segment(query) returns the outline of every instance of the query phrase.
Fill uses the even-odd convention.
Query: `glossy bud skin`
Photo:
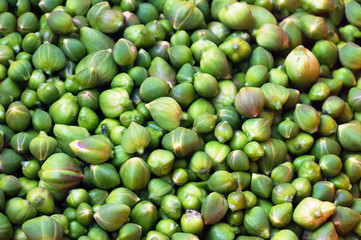
[[[180,45],[184,45],[189,47],[190,45],[190,37],[186,31],[182,30],[178,30],[171,36],[170,41],[171,45],[173,46]]]
[[[123,183],[126,187],[134,191],[140,190],[147,186],[148,183],[150,178],[150,170],[148,165],[141,159],[140,158],[134,157],[125,162],[121,167],[119,172]],[[138,178],[141,176],[141,179]]]
[[[248,156],[241,150],[234,150],[228,154],[227,159],[227,165],[234,171],[247,171],[249,168],[249,164],[250,164]]]
[[[140,239],[142,234],[142,230],[141,226],[133,223],[126,223],[120,228],[118,237],[119,239],[120,240],[133,239],[138,240]]]
[[[256,161],[258,160],[265,155],[265,151],[263,147],[256,141],[250,141],[245,145],[243,149],[246,154],[251,161]]]
[[[150,136],[151,138],[149,131],[144,127],[134,122],[132,122],[129,127],[125,130],[124,131],[121,141],[121,146],[122,144],[123,150],[127,153],[134,153],[136,152],[140,154],[143,154],[144,150],[148,145],[150,141]]]
[[[109,10],[105,10],[100,12],[98,16],[96,18],[96,23],[99,29],[100,30],[105,33],[110,34],[114,33],[120,30],[124,25],[123,20],[124,22],[124,17],[122,13],[122,12],[115,10],[111,9]]]
[[[165,41],[158,41],[149,49],[149,53],[152,58],[158,57],[163,59],[165,60],[169,60],[169,56],[168,49],[172,46],[170,46],[169,42]],[[147,25],[148,27],[148,24]]]
[[[30,122],[31,118],[30,112],[29,112],[28,108],[19,101],[14,101],[16,102],[11,103],[8,108],[6,112],[5,119],[7,124],[12,130],[17,131],[22,131],[26,129]]]
[[[16,27],[16,17],[11,13],[6,11],[0,14],[0,24],[2,31],[1,29],[1,34],[4,36],[8,35],[10,33],[14,32]]]
[[[120,177],[115,167],[109,163],[102,163],[100,164],[94,165],[90,165],[90,172],[92,183],[97,187],[103,189],[111,189],[119,185],[121,181]]]
[[[102,229],[112,232],[117,230],[126,223],[127,220],[130,214],[131,210],[129,207],[123,204],[109,204],[109,203],[104,205],[99,208],[98,209],[94,215],[95,220]]]
[[[310,153],[315,156],[318,161],[322,156],[329,154],[333,154],[337,156],[339,156],[341,152],[341,148],[338,142],[331,138],[327,137],[323,137],[316,140],[312,148]]]
[[[221,194],[214,192],[212,192],[204,199],[201,210],[202,217],[205,225],[211,225],[216,223],[223,219],[228,209],[228,205],[227,201]]]
[[[242,131],[247,135],[248,139],[248,141],[265,141],[269,139],[271,132],[271,130],[270,125],[268,121],[262,118],[256,118],[254,119],[250,119],[245,121],[242,126]]]
[[[13,149],[18,153],[20,154],[24,154],[29,153],[29,147],[30,143],[37,135],[37,133],[35,132],[30,131],[28,132],[20,132],[14,135],[11,139],[10,144]],[[2,135],[4,136],[4,132],[1,133],[3,133]]]
[[[356,1],[346,1],[345,4],[345,12],[346,18],[350,24],[352,24],[358,27],[360,27],[361,25],[361,21],[359,16],[357,13],[361,8],[360,4]]]
[[[282,121],[278,126],[277,128],[280,135],[285,138],[291,138],[297,135],[299,131],[299,126],[289,118],[286,118],[286,120]]]
[[[46,216],[40,216],[42,217],[37,217],[29,220],[25,222],[22,226],[22,229],[29,240],[33,240],[41,238],[57,239],[61,239],[63,236],[63,230],[61,226],[57,221],[50,217]]]
[[[156,77],[147,77],[142,83],[140,87],[140,94],[142,98],[143,99],[147,102],[150,102],[157,99],[161,97],[165,97],[168,95],[170,88],[168,84],[163,79]]]
[[[68,34],[74,31],[76,28],[74,24],[73,20],[69,14],[65,12],[58,11],[54,11],[47,15],[46,19],[49,27],[51,31],[53,31],[55,34],[64,35]]]
[[[54,214],[50,216],[52,217],[50,218],[52,218],[57,222],[59,223],[61,227],[64,232],[62,233],[68,234],[69,232],[69,228],[68,230],[69,224],[68,218],[65,215],[61,214]]]
[[[262,85],[262,89],[265,97],[265,106],[271,109],[279,111],[286,102],[289,96],[289,91],[284,87],[280,85],[271,83],[266,83]]]
[[[53,74],[52,73],[52,72],[57,71],[61,69],[65,66],[65,56],[63,52],[62,52],[60,48],[48,42],[44,42],[34,53],[32,58],[32,62],[35,68],[43,71],[49,75]]]
[[[45,185],[56,189],[63,190],[67,190],[72,188],[78,184],[82,179],[83,181],[83,176],[82,172],[73,159],[69,155],[62,153],[55,153],[48,158],[44,163],[41,168],[39,175],[40,179],[43,180]],[[54,175],[57,171],[59,173]],[[50,190],[47,186],[46,189]]]
[[[106,199],[109,194],[108,191],[96,188],[97,189],[93,189],[88,192],[89,193],[90,203],[92,206],[99,205],[103,204],[104,203]]]
[[[7,201],[6,205],[5,206],[5,212],[11,223],[16,224],[22,224],[27,220],[35,217],[37,213],[36,208],[28,201],[19,197],[14,197]]]
[[[339,51],[339,57],[341,64],[345,67],[355,71],[361,69],[361,57],[360,59],[359,54],[361,51],[361,47],[358,45],[352,42],[348,42],[347,44],[340,44],[338,45]]]
[[[105,34],[98,30],[84,26],[80,28],[80,39],[79,39],[83,44],[88,54],[91,54],[102,50],[106,50],[113,47],[114,45],[114,40]]]
[[[0,181],[0,187],[3,191],[6,197],[12,197],[16,195],[21,189],[21,184],[17,178],[15,176],[11,175],[5,175]]]
[[[333,177],[338,175],[341,170],[342,166],[342,164],[341,160],[337,155],[331,154],[326,154],[328,155],[323,155],[319,160],[319,164],[321,168],[323,174],[324,174],[329,177]],[[345,164],[345,169],[347,173],[346,161]]]
[[[39,160],[41,161],[45,160],[55,152],[58,143],[55,138],[48,136],[45,132],[41,131],[38,136],[31,140],[29,147],[31,154]]]
[[[92,28],[97,29],[98,29],[96,18],[102,11],[111,9],[111,8],[108,2],[101,2],[97,1],[91,6],[86,14],[86,17],[89,22],[89,24]]]
[[[209,48],[213,47],[217,47],[217,45],[213,42],[210,40],[205,39],[201,39],[195,42],[191,45],[191,50],[194,57],[196,61],[197,62],[199,63],[201,59],[202,53],[209,49]]]
[[[66,199],[66,203],[69,204],[67,205],[73,208],[78,208],[78,207],[82,202],[89,203],[89,196],[88,192],[85,189],[79,188],[68,191],[70,192]]]
[[[216,97],[214,97],[211,101],[216,111],[218,111],[225,107],[232,106],[234,105],[236,94],[237,96],[237,86],[230,80],[223,80],[218,82],[219,91]]]
[[[273,238],[274,240],[278,240],[285,239],[294,240],[298,239],[297,235],[291,230],[287,229],[282,229],[284,230],[280,230],[277,234],[275,234]]]
[[[120,66],[132,66],[137,56],[137,50],[134,44],[131,42],[125,39],[119,39],[115,44],[113,50],[113,57],[116,63]]]
[[[323,113],[327,114],[334,118],[338,118],[339,117],[344,113],[345,109],[345,102],[340,97],[334,96],[329,96],[324,102],[322,106],[322,109]]]
[[[247,58],[251,53],[251,48],[249,44],[245,41],[238,37],[229,40],[222,43],[219,47],[226,55],[229,60],[234,63],[238,63]]]
[[[330,239],[334,238],[338,238],[338,237],[334,224],[331,222],[327,222],[321,226],[315,231],[310,235],[311,239],[329,238]]]
[[[56,86],[50,83],[40,83],[39,87],[37,89],[37,97],[41,103],[48,105],[50,105],[56,101],[60,98],[60,94]]]
[[[289,81],[288,78],[288,77],[285,71],[285,67],[282,65],[277,68],[274,68],[269,71],[269,82],[272,83],[280,85],[285,87],[287,86]]]
[[[309,94],[310,99],[313,101],[322,101],[326,99],[329,95],[331,91],[331,89],[326,83],[320,82],[316,82],[311,88],[308,94]]]
[[[340,125],[339,125],[337,133],[338,141],[343,148],[350,151],[360,151],[361,147],[359,139],[360,139],[361,135],[361,126],[359,123],[355,122],[351,122]]]
[[[259,197],[265,198],[269,198],[271,195],[273,184],[271,178],[267,176],[266,175],[253,173],[252,175],[251,186],[251,191]]]
[[[219,20],[219,17],[218,17],[220,10],[224,8],[227,4],[236,2],[237,1],[227,0],[215,0],[217,1],[213,1],[211,5],[211,17],[217,20]]]
[[[270,235],[270,224],[268,219],[265,213],[261,207],[255,206],[257,207],[254,207],[245,214],[244,219],[244,225],[245,229],[249,234],[261,237],[268,238]]]
[[[322,179],[320,166],[316,163],[311,161],[306,161],[302,163],[298,171],[298,175],[301,177],[304,177],[308,179],[313,184]]]
[[[163,198],[165,196],[169,194],[174,194],[175,192],[175,190],[173,186],[165,181],[161,179],[157,178],[154,178],[150,180],[148,184],[148,198],[153,202],[158,205],[160,205]]]
[[[180,226],[173,220],[171,219],[161,219],[157,224],[155,229],[160,233],[161,233],[169,237],[171,237],[174,233],[182,231],[181,230]]]
[[[200,62],[200,65],[202,72],[210,74],[216,78],[219,79],[230,79],[231,77],[230,70],[226,56],[218,47],[211,47],[202,54]]]
[[[282,183],[278,185],[272,190],[272,202],[275,204],[280,204],[290,202],[292,202],[297,192],[297,190],[292,184],[288,183]]]
[[[226,121],[223,121],[219,123],[215,126],[214,133],[214,135],[219,142],[224,143],[228,141],[232,138],[233,134],[233,130],[230,124]]]
[[[13,150],[10,148],[3,148],[2,152],[0,154],[0,170],[4,173],[8,174],[12,174],[16,172],[19,169],[21,165],[21,161],[25,161],[24,160],[23,156],[17,153]],[[6,134],[5,136],[5,145],[6,143]]]
[[[161,202],[160,207],[160,212],[169,218],[175,220],[180,219],[181,215],[182,215],[181,211],[182,205],[178,197],[174,195],[166,195],[168,196],[164,196]]]
[[[269,219],[272,226],[275,227],[281,228],[285,226],[291,222],[292,220],[292,213],[293,207],[291,203],[284,203],[282,204],[274,205],[271,209],[269,213]]]
[[[130,216],[131,222],[132,222],[141,226],[142,228],[142,232],[146,233],[147,232],[151,230],[156,223],[158,218],[158,211],[155,205],[152,203],[148,201],[140,201],[132,210]]]
[[[197,176],[198,177],[203,180],[207,180],[209,177],[210,170],[212,166],[212,160],[208,154],[204,152],[200,151],[199,151],[195,153],[194,153],[192,157],[189,165],[189,169],[193,171]]]
[[[69,144],[70,147],[76,156],[77,155],[80,159],[90,164],[97,164],[102,163],[113,157],[113,153],[112,146],[109,139],[100,135],[93,135],[93,136],[74,141]]]
[[[6,45],[2,45],[0,48],[1,57],[0,59],[0,63],[7,67],[8,67],[10,63],[9,61],[15,59],[15,54],[13,50],[9,47]]]
[[[51,194],[47,189],[39,187],[38,187],[31,189],[27,194],[26,198],[36,209],[38,213],[45,214],[51,214],[54,212],[55,208],[54,200]]]
[[[328,202],[324,202],[311,197],[307,197],[300,202],[295,209],[293,213],[293,220],[298,224],[305,228],[310,230],[314,230],[318,228],[322,223],[326,221],[326,219],[334,213],[337,207],[332,203]]]
[[[265,103],[265,97],[263,92],[262,89],[254,87],[245,87],[240,89],[236,97],[235,101],[235,105],[236,109],[241,116],[248,117],[257,117],[260,113],[262,110]]]
[[[218,16],[220,20],[220,22],[224,24],[228,27],[235,30],[245,30],[249,28],[252,22],[252,14],[250,9],[247,4],[235,2],[235,3],[226,4],[225,7],[220,10]]]
[[[348,101],[347,101],[350,106],[356,111],[361,111],[361,106],[358,100],[361,96],[361,89],[357,88],[358,87],[355,87],[351,88],[348,94]]]
[[[276,25],[272,24],[265,24],[255,32],[256,40],[259,46],[266,48],[267,50],[278,51],[286,49],[289,47],[289,40],[287,35],[282,28]]]
[[[315,40],[319,40],[324,38],[327,36],[328,30],[325,20],[321,17],[317,17],[313,15],[309,15],[307,14],[303,16],[302,16],[300,20],[301,20],[301,28],[304,34],[309,38]]]
[[[99,119],[95,112],[91,109],[86,107],[82,107],[79,112],[77,122],[79,127],[83,127],[85,128],[89,131],[91,131],[95,130],[99,123]]]
[[[207,133],[211,132],[214,128],[216,124],[217,118],[217,116],[209,113],[203,113],[194,120],[193,125],[193,130],[197,132],[198,133]]]
[[[353,201],[353,197],[351,193],[346,190],[342,189],[338,189],[340,190],[337,190],[335,195],[334,202],[335,205],[338,206],[350,207],[352,205]]]
[[[354,74],[350,69],[343,67],[333,71],[332,74],[335,79],[340,80],[342,81],[343,85],[343,86],[352,87],[356,85],[356,78]]]
[[[108,49],[104,50],[94,51],[82,59],[78,64],[75,69],[75,73],[77,74],[83,70],[87,68],[89,68],[93,67],[98,77],[96,86],[101,85],[110,82],[117,73],[117,65],[114,60],[113,57],[112,51],[111,49]]]
[[[74,12],[74,15],[84,15],[88,10],[91,4],[91,1],[89,0],[79,0],[81,1],[70,0],[65,3],[65,7],[68,8]]]
[[[201,27],[205,25],[204,16],[200,9],[198,8],[191,2],[187,3],[177,0],[173,0],[166,2],[163,8],[163,12],[166,18],[170,20],[174,29],[176,30],[180,29],[181,30],[190,30],[196,28]]]
[[[85,47],[81,41],[76,39],[68,38],[63,39],[62,48],[66,57],[70,59],[71,61],[78,62],[86,55],[86,51]]]
[[[59,148],[67,154],[71,156],[75,156],[75,155],[72,151],[69,145],[72,141],[90,136],[89,132],[84,128],[75,126],[69,126],[60,124],[56,124],[54,127],[53,131],[57,141],[58,141]]]
[[[352,230],[360,220],[361,217],[359,213],[352,209],[347,207],[338,206],[333,216],[333,222],[335,225],[336,231],[340,234],[345,234]]]
[[[152,61],[150,66],[148,70],[150,76],[153,77],[158,77],[166,81],[169,86],[171,87],[175,86],[176,77],[176,73],[175,71],[168,62],[163,59],[159,57],[155,57]]]
[[[219,170],[212,174],[208,180],[208,186],[212,191],[224,194],[224,193],[228,193],[234,191],[236,188],[236,180],[235,176],[231,174],[231,173],[224,170]]]
[[[105,115],[110,118],[116,118],[120,116],[124,111],[129,110],[133,108],[128,92],[124,89],[120,88],[117,87],[112,89],[106,90],[101,93],[99,97],[99,101],[100,107],[104,115]]]
[[[301,45],[297,47],[286,57],[285,61],[286,71],[292,84],[297,88],[302,90],[306,89],[312,85],[317,79],[320,73],[320,65],[316,57],[312,54],[313,53]]]
[[[4,239],[11,239],[11,238],[13,235],[13,229],[12,225],[7,216],[2,213],[0,213],[1,232],[0,237]]]
[[[334,66],[337,60],[337,46],[332,42],[328,40],[320,40],[318,41],[317,41],[312,50],[312,52],[316,57],[321,65],[325,65],[331,68]]]
[[[10,63],[10,67],[8,69],[7,74],[10,79],[16,82],[24,82],[29,80],[32,72],[32,68],[31,63],[27,60],[16,60],[18,61],[13,61]]]
[[[234,227],[226,223],[218,223],[214,225],[208,230],[206,237],[211,240],[220,239],[234,239],[236,234],[237,234],[241,231],[236,227]]]
[[[106,199],[106,203],[111,203],[124,204],[130,207],[130,208],[134,207],[135,204],[140,201],[140,198],[132,191],[126,188],[122,187],[118,188],[117,188],[110,192]]]
[[[189,154],[194,151],[198,144],[199,139],[196,133],[192,130],[187,129],[182,127],[179,127],[165,135],[162,140],[162,146],[167,150],[171,151],[178,157],[183,157]]]
[[[318,131],[318,126],[320,122],[320,118],[318,113],[312,106],[303,104],[298,104],[295,109],[294,114],[293,116],[295,121],[302,130],[312,134]]]
[[[341,172],[336,176],[332,178],[331,178],[328,180],[334,184],[336,189],[343,189],[349,191],[351,190],[352,186],[349,178],[345,173]]]
[[[335,187],[333,183],[328,181],[319,181],[313,185],[313,188],[312,197],[322,201],[327,201],[332,202],[334,198],[335,194]]]
[[[119,87],[124,89],[129,93],[127,94],[131,94],[134,86],[134,80],[126,73],[121,73],[117,75],[113,78],[113,79],[111,83],[111,87],[114,88]]]
[[[170,62],[173,67],[180,69],[184,64],[189,63],[192,65],[196,62],[195,61],[193,58],[192,53],[189,47],[182,45],[176,45],[178,46],[173,46],[171,47],[167,50]]]
[[[247,69],[247,70],[245,78],[246,81],[245,84],[246,87],[261,87],[267,80],[269,76],[267,67],[263,65],[254,65]]]
[[[297,178],[292,181],[292,184],[296,190],[294,201],[298,203],[299,202],[306,197],[312,196],[311,195],[312,187],[310,182],[308,179],[304,178]]]
[[[158,149],[151,152],[147,160],[147,162],[151,170],[151,172],[157,176],[163,176],[168,174],[171,170],[173,166],[174,158],[174,156],[172,152],[161,149]]]
[[[71,124],[75,122],[77,118],[79,110],[79,107],[75,98],[75,96],[70,93],[65,93],[60,99],[52,104],[49,109],[49,113],[56,124],[67,124],[67,125]]]
[[[124,32],[124,38],[130,41],[138,48],[144,48],[152,46],[155,42],[156,40],[152,33],[143,25],[141,24],[138,24],[127,27]]]
[[[182,110],[178,103],[173,99],[169,97],[162,97],[153,101],[146,105],[146,106],[149,110],[151,115],[155,121],[159,124],[159,126],[169,131],[171,131],[179,127],[181,119],[188,117],[186,115],[182,113]]]

